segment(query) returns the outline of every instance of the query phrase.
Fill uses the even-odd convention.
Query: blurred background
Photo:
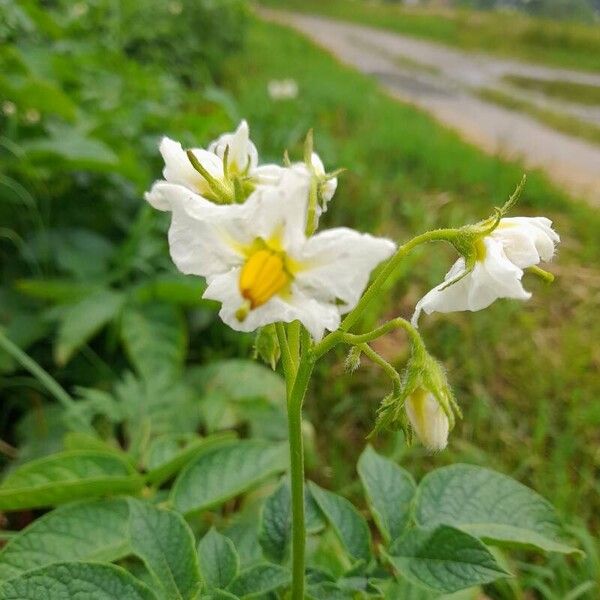
[[[138,396],[141,404],[170,401],[173,380],[189,384],[186,393],[203,404],[204,428],[218,428],[233,417],[219,413],[219,398],[195,398],[197,368],[252,356],[253,336],[234,333],[218,322],[215,305],[200,300],[204,282],[179,275],[170,262],[165,234],[169,219],[143,203],[143,193],[163,169],[156,143],[166,134],[189,146],[202,146],[246,117],[263,162],[280,161],[285,150],[300,160],[305,132],[314,127],[316,148],[328,168],[346,167],[324,225],[345,225],[403,240],[422,231],[484,218],[507,198],[526,169],[530,177],[518,212],[551,217],[564,242],[550,269],[557,277],[551,286],[527,276],[533,299],[525,305],[502,300],[480,313],[426,317],[420,326],[430,348],[446,365],[464,414],[445,452],[431,456],[418,446],[407,448],[401,434],[381,435],[374,444],[419,477],[433,467],[460,461],[490,466],[529,484],[556,505],[587,556],[535,558],[509,565],[520,577],[493,586],[487,593],[491,598],[597,599],[600,585],[600,402],[600,0],[461,0],[451,1],[271,0],[252,5],[243,0],[0,0],[0,327],[73,394],[100,435],[119,420],[105,408],[107,397]],[[306,404],[311,478],[350,497],[357,497],[355,463],[388,385],[379,370],[365,364],[352,376],[344,373],[342,352],[322,363]],[[30,375],[0,350],[0,462],[8,467],[56,450],[67,427],[56,405]],[[385,302],[364,319],[363,328],[376,324],[379,315],[408,317],[420,296],[440,280],[456,257],[446,248],[430,246],[408,258]],[[408,353],[407,342],[400,332],[379,341],[376,350],[400,368]],[[171,378],[156,379],[167,366]]]

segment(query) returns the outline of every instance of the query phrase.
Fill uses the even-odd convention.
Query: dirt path
[[[490,153],[522,160],[528,168],[543,168],[552,180],[573,195],[600,207],[600,147],[556,131],[525,115],[483,100],[476,95],[476,90],[488,87],[502,88],[502,77],[511,74],[541,79],[555,79],[600,85],[600,76],[494,58],[488,55],[463,52],[434,43],[376,29],[337,21],[321,17],[277,11],[260,10],[263,17],[295,28],[335,55],[341,61],[377,78],[385,89],[393,96],[423,108],[442,123],[458,131],[462,137]],[[554,109],[573,114],[592,123],[598,123],[599,113],[595,108],[570,107],[547,98],[543,101]]]

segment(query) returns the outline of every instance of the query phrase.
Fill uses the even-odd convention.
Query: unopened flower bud
[[[260,358],[274,370],[275,370],[281,354],[280,347],[276,332],[275,325],[271,324],[263,327],[259,330],[256,336],[254,346],[254,358]]]
[[[357,370],[360,365],[361,353],[361,349],[357,346],[353,346],[350,350],[346,358],[345,363],[345,368],[346,372],[352,374]]]
[[[405,406],[409,421],[414,432],[423,445],[430,450],[437,451],[444,449],[447,444],[450,426],[448,417],[434,395],[423,388],[418,388],[406,399]]]

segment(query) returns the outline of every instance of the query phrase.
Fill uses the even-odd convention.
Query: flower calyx
[[[395,390],[384,399],[378,411],[374,434],[383,429],[402,430],[409,444],[416,436],[425,447],[432,451],[442,450],[447,444],[448,435],[454,426],[456,418],[462,416],[442,365],[428,353],[424,346],[416,346],[402,376],[400,388]]]

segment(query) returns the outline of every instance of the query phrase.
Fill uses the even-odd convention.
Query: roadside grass
[[[270,7],[319,14],[381,28],[469,50],[479,50],[491,53],[550,65],[590,71],[600,71],[600,28],[592,25],[534,18],[515,12],[495,12],[406,7],[397,4],[341,0],[260,0],[260,4]]]
[[[600,106],[600,86],[591,85],[560,80],[545,80],[516,75],[507,75],[502,79],[510,84],[523,89],[542,93],[546,96],[555,98],[566,101],[593,106]]]
[[[556,130],[585,140],[600,145],[600,127],[565,113],[559,113],[554,110],[538,106],[533,102],[520,98],[500,90],[492,88],[484,88],[476,91],[480,98],[515,111],[527,114],[542,123]]]
[[[598,353],[600,294],[600,214],[582,202],[572,200],[550,185],[542,173],[532,172],[519,208],[521,214],[543,214],[552,218],[563,239],[559,255],[550,268],[558,277],[551,287],[527,275],[526,287],[535,293],[529,304],[501,300],[484,312],[426,317],[420,326],[431,350],[445,363],[466,417],[453,432],[449,450],[430,456],[418,446],[406,448],[400,435],[390,434],[374,440],[419,476],[434,466],[459,461],[488,465],[517,477],[551,500],[570,521],[598,531],[600,508],[598,480],[600,429],[600,357]],[[328,167],[348,167],[326,217],[327,226],[346,225],[404,240],[426,229],[484,218],[509,195],[522,175],[521,165],[485,155],[413,107],[391,100],[368,78],[344,67],[289,28],[253,21],[245,53],[229,62],[225,81],[239,109],[231,118],[247,117],[264,160],[280,158],[285,148],[299,160],[304,134],[314,126],[316,147]],[[381,373],[367,363],[352,377],[344,373],[341,350],[323,366],[305,406],[312,422],[318,423],[316,443],[324,462],[313,466],[311,476],[351,495],[356,489],[355,463],[373,423],[377,405],[389,388]],[[447,248],[430,246],[408,258],[383,309],[390,316],[409,316],[419,296],[441,279],[456,256]],[[523,598],[522,586],[530,590],[545,586],[562,599],[578,585],[600,579],[597,560],[554,558],[549,571],[547,559],[539,558],[543,574],[530,574],[504,594],[498,587],[496,598]],[[272,101],[267,94],[268,80],[292,77],[299,83],[299,95],[295,100]],[[382,341],[376,349],[400,367],[407,354],[406,340],[399,333]],[[376,316],[370,315],[363,325],[373,324]],[[573,597],[593,598],[594,592]]]

